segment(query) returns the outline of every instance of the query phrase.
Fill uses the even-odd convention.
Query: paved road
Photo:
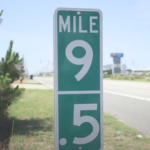
[[[104,112],[105,112],[117,117],[118,119],[131,126],[136,128],[140,131],[141,131],[147,135],[150,136],[150,83],[143,82],[125,81],[104,80]],[[43,77],[41,78],[37,78],[37,79],[51,88],[53,87],[53,78]]]
[[[54,81],[53,77],[35,77],[34,79],[45,85],[51,89],[54,89]]]
[[[122,121],[131,126],[136,128],[144,133],[149,136],[150,136],[150,83],[143,82],[125,81],[116,81],[104,80],[104,111],[111,114],[112,115],[114,115]]]

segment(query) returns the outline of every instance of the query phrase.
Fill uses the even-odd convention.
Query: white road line
[[[41,81],[37,81],[39,82],[43,84],[45,83]]]
[[[34,79],[43,84],[45,83],[41,81],[36,78]]]
[[[150,99],[136,96],[126,94],[115,92],[105,90],[102,92],[107,93],[117,95],[125,97],[137,99],[146,101],[150,101]],[[70,94],[68,93],[73,94],[75,94],[77,92],[79,91],[72,91],[68,92],[70,91],[66,92],[68,91],[64,92],[62,91],[61,93],[60,91],[57,93],[62,94]],[[85,94],[89,93],[93,93],[94,92],[95,94],[99,91],[94,91],[96,92],[92,91],[80,91],[79,95],[80,94],[84,94],[85,92]],[[37,79],[35,80],[37,80],[41,83],[45,85],[51,89],[55,89],[53,88],[55,87],[48,84],[45,84],[45,83]]]
[[[150,101],[150,99],[136,96],[124,94],[110,91],[104,90],[105,93],[108,93],[121,96],[127,97],[131,98],[138,99],[146,101]]]
[[[46,86],[50,88],[50,89],[54,89],[54,87],[48,84],[44,84],[46,83],[39,80],[36,78],[34,79]]]

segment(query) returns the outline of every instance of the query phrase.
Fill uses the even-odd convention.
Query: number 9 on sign
[[[86,75],[89,70],[92,63],[93,57],[93,51],[91,46],[86,42],[82,40],[75,40],[68,44],[67,48],[66,49],[66,53],[65,51],[67,59],[72,63],[76,65],[83,65],[82,69],[75,75],[76,80],[79,81]],[[84,57],[80,58],[76,58],[73,54],[72,51],[73,53],[74,48],[77,48],[75,47],[80,47],[84,48],[86,52]]]

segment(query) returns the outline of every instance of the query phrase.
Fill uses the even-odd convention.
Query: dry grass
[[[26,90],[24,97],[18,102],[17,103],[12,105],[10,109],[10,116],[13,118],[14,122],[14,126],[12,136],[11,135],[9,146],[10,146],[10,150],[55,150],[54,145],[54,104],[53,91],[49,90]],[[128,126],[109,115],[105,114],[104,117],[104,150],[150,150],[150,138],[147,137],[141,133],[137,130]],[[137,138],[136,136],[140,134],[144,137],[142,138]]]
[[[121,122],[120,122],[115,118],[109,115],[105,114],[104,117],[104,150],[150,150],[150,138],[146,137],[145,135],[141,133],[137,130],[128,126]],[[138,138],[137,135],[142,135],[142,138]]]
[[[13,105],[10,109],[10,116],[13,118],[14,122],[14,126],[12,136],[10,140],[9,147],[10,145],[10,150],[54,150],[54,114],[53,91],[47,90],[26,90],[26,92],[24,96],[20,101]]]
[[[149,74],[145,75],[147,74],[143,75],[126,75],[116,74],[114,75],[106,75],[102,76],[106,79],[119,80],[137,81],[146,82],[150,82],[150,74],[148,75]]]

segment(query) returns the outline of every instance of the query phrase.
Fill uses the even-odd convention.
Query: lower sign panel
[[[100,124],[101,124],[100,119],[100,94],[73,94],[69,95],[70,94],[66,95],[59,95],[58,98],[59,121],[58,119],[59,125],[59,150],[100,150],[101,148],[101,144],[100,146],[101,140],[101,132],[100,134],[101,129]]]

